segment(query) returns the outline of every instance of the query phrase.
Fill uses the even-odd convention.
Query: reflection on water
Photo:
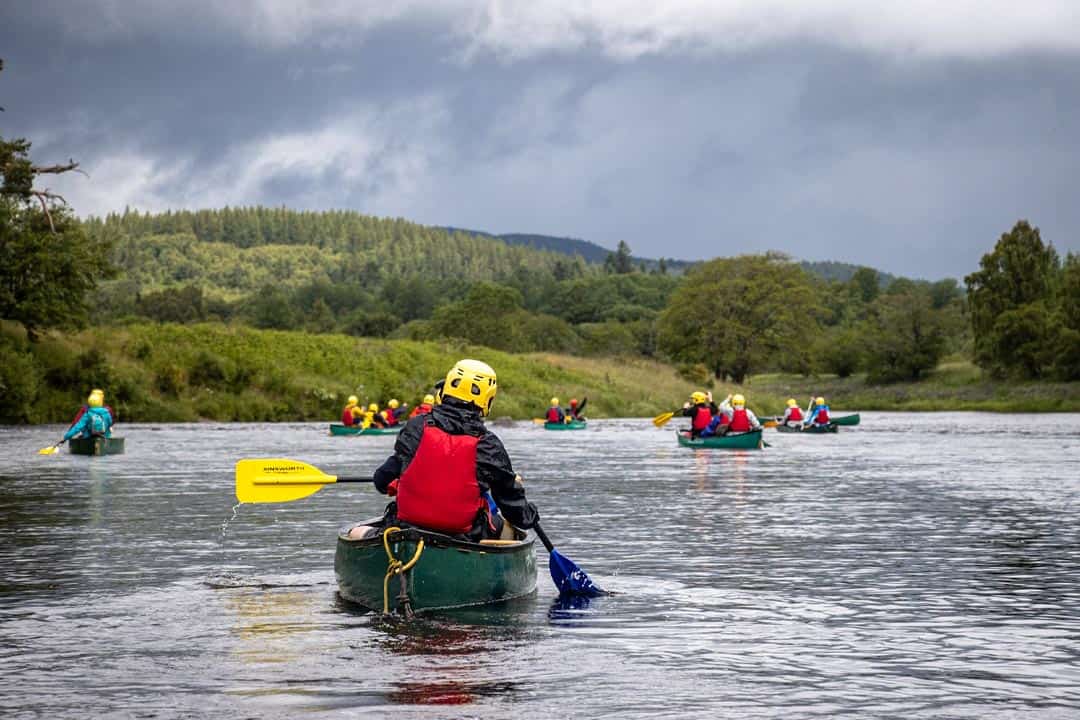
[[[864,425],[832,436],[765,435],[772,447],[758,453],[685,450],[646,420],[594,422],[582,433],[543,433],[530,423],[498,428],[557,548],[615,596],[560,603],[543,568],[536,595],[499,606],[422,616],[410,622],[365,611],[338,599],[333,574],[334,541],[341,524],[382,513],[384,499],[363,486],[329,487],[302,501],[279,506],[253,504],[232,513],[233,465],[240,456],[297,456],[333,473],[365,474],[389,454],[394,438],[329,438],[321,424],[125,426],[128,454],[104,458],[35,454],[56,429],[0,428],[0,660],[4,667],[0,714],[9,717],[67,714],[74,706],[89,716],[281,717],[394,713],[406,717],[600,717],[641,718],[741,716],[1074,717],[1080,712],[1080,527],[1075,516],[1080,488],[1080,416],[863,414]]]

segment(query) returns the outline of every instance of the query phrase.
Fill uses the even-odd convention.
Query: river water
[[[863,413],[863,425],[829,436],[765,435],[772,447],[760,452],[697,451],[678,447],[669,428],[658,430],[646,420],[595,421],[584,432],[552,433],[528,424],[493,428],[502,437],[557,548],[613,594],[576,609],[559,608],[543,561],[537,594],[506,605],[400,621],[350,607],[337,598],[333,567],[336,531],[349,521],[380,514],[385,500],[365,485],[333,485],[306,499],[283,505],[244,505],[232,519],[235,461],[245,456],[303,459],[335,474],[368,474],[392,449],[393,437],[331,438],[322,424],[120,425],[128,454],[102,458],[35,454],[63,429],[0,427],[0,717],[352,717],[369,714],[408,718],[689,718],[732,717],[1077,718],[1080,704],[1080,415],[1024,415]]]

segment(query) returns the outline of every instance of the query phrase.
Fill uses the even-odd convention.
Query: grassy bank
[[[500,390],[494,415],[525,419],[541,414],[550,396],[589,398],[588,414],[593,417],[649,417],[679,405],[695,387],[665,364],[641,359],[587,358],[547,354],[516,355],[453,343],[394,341],[288,331],[268,331],[210,323],[196,325],[140,324],[117,327],[97,327],[73,334],[51,333],[32,346],[26,344],[17,325],[1,326],[7,349],[18,348],[20,373],[28,387],[4,389],[0,396],[9,401],[23,391],[23,411],[11,418],[31,422],[60,422],[69,418],[91,386],[105,387],[110,402],[124,421],[273,421],[334,419],[349,394],[382,404],[391,396],[414,403],[461,357],[475,357],[491,363],[499,373]],[[767,415],[779,413],[787,396],[794,395],[804,405],[809,394],[824,394],[835,409],[856,410],[1080,411],[1080,383],[995,383],[967,362],[944,364],[924,382],[869,386],[862,377],[847,378],[758,375],[741,387],[719,384],[712,388],[717,397],[741,389],[756,412]]]
[[[126,421],[194,421],[203,419],[249,421],[336,419],[347,395],[356,394],[365,402],[383,403],[392,396],[415,404],[458,358],[473,357],[489,362],[498,371],[500,390],[493,415],[524,419],[539,416],[553,394],[567,402],[570,397],[589,397],[588,412],[593,417],[653,416],[687,395],[692,387],[669,366],[645,360],[593,360],[550,355],[516,355],[454,343],[394,341],[288,331],[269,331],[207,323],[198,325],[140,324],[121,327],[97,327],[73,334],[50,333],[31,349],[39,377],[36,395],[26,419],[32,422],[59,422],[69,418],[91,386],[103,387],[119,416]],[[10,325],[3,329],[10,339],[17,334]]]

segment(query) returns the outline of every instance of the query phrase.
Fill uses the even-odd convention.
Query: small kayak
[[[351,435],[397,435],[405,425],[400,425],[386,428],[374,427],[374,426],[364,429],[359,426],[348,426],[338,423],[334,423],[329,425],[329,434],[334,436]]]
[[[335,558],[335,569],[340,595],[347,600],[378,612],[400,612],[406,615],[419,612],[497,603],[530,594],[535,590],[537,581],[536,563],[532,537],[520,532],[518,540],[490,540],[474,543],[418,528],[393,529],[385,546],[382,532],[365,539],[349,539],[347,527],[339,533]],[[415,563],[405,573],[388,577],[389,561],[387,547],[395,560],[407,565],[415,558]],[[379,518],[358,524],[375,525]]]
[[[683,447],[725,449],[759,449],[763,446],[761,429],[743,433],[692,439],[687,432],[677,430],[676,433],[679,444]]]
[[[775,428],[778,432],[787,433],[819,434],[834,433],[838,433],[838,427],[836,423],[832,423],[822,426],[821,425],[807,426],[797,425],[793,426],[783,425],[779,425]]]
[[[860,424],[860,417],[859,413],[855,413],[848,415],[835,417],[831,418],[831,423],[840,426],[856,426]]]
[[[584,430],[587,426],[587,421],[574,421],[567,423],[555,423],[545,422],[543,427],[547,430],[559,431],[564,430]]]
[[[68,443],[69,453],[78,455],[95,456],[125,454],[124,437],[93,437],[91,438],[72,438]]]

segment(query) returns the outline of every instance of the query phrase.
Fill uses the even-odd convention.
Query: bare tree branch
[[[75,170],[82,172],[85,176],[86,172],[79,170],[79,163],[70,159],[66,164],[59,164],[48,166],[39,166],[35,165],[31,166],[31,171],[35,174],[59,174]]]
[[[41,191],[33,190],[31,192],[40,202],[44,213],[49,223],[51,231],[56,235],[56,231],[52,216],[49,210],[47,201],[52,200],[58,200],[64,205],[68,204],[65,198],[59,194],[53,193],[46,189]]]

